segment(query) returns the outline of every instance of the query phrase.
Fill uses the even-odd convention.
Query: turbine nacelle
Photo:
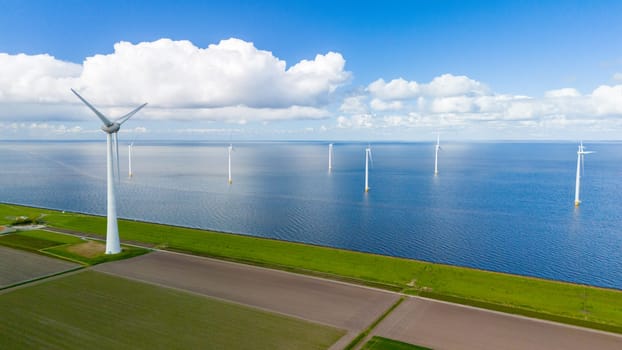
[[[108,126],[104,125],[101,126],[101,130],[109,134],[112,134],[118,132],[120,129],[121,124],[115,122],[111,124],[113,125]]]

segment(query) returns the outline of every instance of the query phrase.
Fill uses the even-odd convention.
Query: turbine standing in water
[[[331,172],[332,170],[332,160],[334,152],[333,149],[333,145],[331,142],[329,145],[328,163],[328,171]]]
[[[435,147],[435,167],[434,174],[435,176],[438,175],[438,155],[440,148],[441,150],[440,143],[440,136],[441,135],[437,134],[437,143]]]
[[[368,147],[366,149],[365,168],[365,192],[369,192],[370,186],[369,188],[368,179],[369,175],[368,177],[369,162],[371,162],[373,165],[373,162],[370,145],[369,147],[369,144]]]
[[[129,178],[132,178],[133,174],[132,169],[132,160],[133,146],[133,142],[128,145],[128,166]]]
[[[584,155],[587,154],[594,153],[591,151],[585,151],[581,140],[577,153],[578,157],[577,160],[576,183],[575,194],[575,198],[574,205],[579,206],[581,202],[580,199],[580,183],[581,173],[584,172]]]
[[[231,156],[233,149],[233,147],[231,143],[228,148],[228,183],[231,184],[232,184],[231,165]]]
[[[95,113],[104,124],[101,128],[107,135],[107,222],[106,245],[105,254],[116,254],[121,252],[117,221],[116,206],[115,179],[114,163],[116,158],[116,165],[118,170],[118,143],[117,134],[121,125],[146,105],[148,103],[144,103],[127,114],[113,121],[111,121],[83,98],[74,89],[70,90],[90,109]]]

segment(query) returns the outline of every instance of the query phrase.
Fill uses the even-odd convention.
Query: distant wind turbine
[[[133,146],[133,142],[131,142],[128,146],[128,166],[129,178],[133,178],[132,163]]]
[[[585,151],[581,140],[577,153],[578,156],[577,160],[576,183],[575,194],[575,198],[574,205],[579,206],[581,202],[580,199],[580,180],[582,172],[584,172],[584,155],[587,154],[594,153],[591,151]]]
[[[365,192],[369,192],[370,186],[369,188],[368,180],[369,176],[368,175],[369,169],[369,165],[370,161],[373,164],[371,149],[369,145],[366,149],[365,168]]]
[[[328,163],[328,171],[331,172],[332,170],[332,162],[334,153],[333,149],[333,145],[331,142],[329,145]]]
[[[107,135],[107,224],[106,245],[105,254],[116,254],[121,252],[117,221],[116,206],[115,175],[114,167],[116,163],[118,173],[118,141],[117,134],[122,124],[128,120],[141,109],[147,105],[147,102],[141,105],[130,112],[120,117],[113,121],[109,120],[105,115],[100,112],[73,89],[70,90],[90,109],[95,113],[104,124],[101,128]]]
[[[437,143],[435,147],[435,165],[434,174],[435,176],[438,175],[438,155],[440,148],[441,150],[440,143],[440,136],[441,135],[437,134]]]
[[[230,144],[228,148],[228,183],[231,184],[232,184],[231,163],[231,156],[233,149],[234,151],[232,144]]]

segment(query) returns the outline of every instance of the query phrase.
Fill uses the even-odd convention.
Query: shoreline
[[[271,241],[321,248],[352,252],[374,256],[398,259],[453,268],[471,270],[486,273],[498,274],[510,277],[517,277],[539,281],[557,283],[613,291],[622,292],[622,288],[609,287],[558,279],[546,278],[537,276],[506,272],[468,266],[456,265],[428,260],[411,258],[403,256],[383,254],[368,251],[336,247],[314,243],[267,237],[254,235],[250,233],[246,233],[223,231],[217,229],[188,226],[158,222],[147,221],[140,219],[125,218],[119,216],[117,220],[122,221],[131,222],[175,228],[201,231],[234,236],[252,238]],[[23,204],[0,201],[0,205],[8,205],[59,212],[63,214],[74,214],[102,218],[106,218],[106,216],[93,213],[75,211],[44,207],[27,204]],[[97,237],[101,237],[101,234],[94,233]],[[191,251],[184,251],[191,254]]]

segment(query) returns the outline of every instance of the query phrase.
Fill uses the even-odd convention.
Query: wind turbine
[[[373,162],[371,150],[370,146],[368,145],[366,149],[365,168],[365,192],[369,192],[370,186],[369,188],[368,180],[369,176],[368,175],[369,163],[371,162],[373,166]]]
[[[128,146],[128,164],[129,178],[132,178],[133,174],[132,169],[132,162],[133,146],[133,142],[131,142]]]
[[[438,155],[440,148],[441,150],[440,143],[440,134],[437,134],[437,143],[435,147],[435,164],[434,175],[437,176],[438,174]]]
[[[231,156],[233,149],[234,151],[232,144],[230,144],[228,148],[228,183],[231,184],[232,184],[231,165]]]
[[[328,171],[331,172],[332,170],[332,161],[334,153],[333,149],[333,145],[331,142],[329,145],[328,163]]]
[[[114,170],[115,162],[118,170],[118,140],[117,136],[120,126],[146,105],[147,103],[141,105],[130,112],[112,121],[100,112],[73,89],[70,90],[90,109],[96,114],[103,123],[102,129],[107,135],[107,222],[106,245],[105,254],[116,254],[121,252],[116,213],[115,173]]]
[[[574,204],[577,208],[581,203],[580,198],[580,183],[581,173],[584,172],[584,155],[587,154],[594,153],[591,151],[585,151],[581,140],[577,153],[578,156],[577,161],[576,182],[575,193],[575,199]]]

